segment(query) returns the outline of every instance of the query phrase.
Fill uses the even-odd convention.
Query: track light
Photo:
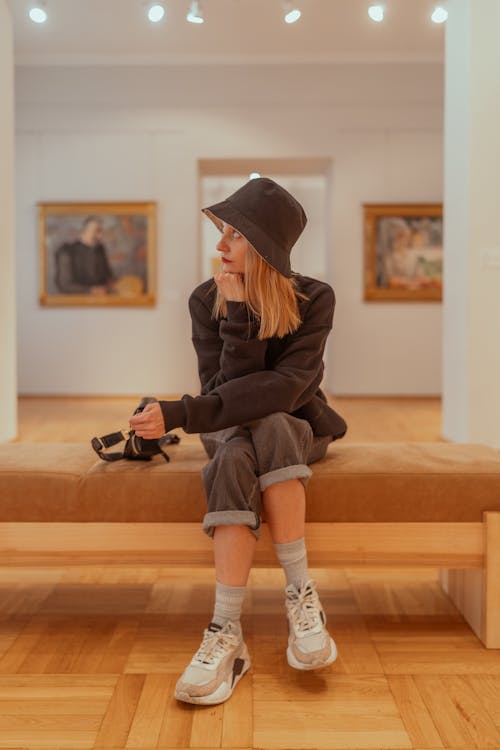
[[[165,8],[163,4],[159,3],[148,3],[148,8],[147,12],[148,18],[152,23],[157,23],[162,20],[165,15]]]
[[[284,21],[288,24],[294,23],[299,20],[301,16],[301,12],[297,5],[297,3],[290,0],[283,0],[282,5],[283,5]]]
[[[444,23],[448,18],[448,10],[442,5],[436,5],[432,13],[431,18],[434,23],[439,24]]]
[[[186,20],[191,23],[201,24],[204,23],[204,18],[203,13],[198,0],[192,0],[189,10],[186,17]]]
[[[385,6],[383,3],[373,3],[369,5],[368,14],[371,20],[378,23],[382,22],[384,20]]]
[[[46,6],[45,2],[39,2],[32,5],[29,11],[29,17],[34,23],[41,24],[46,22],[48,18],[48,15],[46,11]]]

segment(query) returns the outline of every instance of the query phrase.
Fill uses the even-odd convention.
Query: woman
[[[189,299],[194,347],[197,351],[201,393],[197,398],[186,394],[178,401],[162,401],[149,405],[129,422],[139,437],[156,438],[179,426],[189,433],[198,433],[210,460],[201,471],[208,505],[202,528],[213,538],[216,576],[215,606],[212,620],[204,632],[201,645],[176,685],[175,697],[182,701],[199,704],[215,704],[226,700],[251,664],[241,631],[240,616],[263,509],[276,551],[286,576],[285,600],[289,627],[287,659],[290,666],[304,671],[331,664],[336,657],[336,646],[325,627],[326,619],[313,581],[309,578],[305,542],[305,487],[312,473],[308,465],[324,456],[330,442],[345,435],[346,423],[329,405],[319,386],[323,376],[323,352],[332,324],[335,302],[334,291],[328,284],[290,271],[290,252],[308,220],[301,205],[289,192],[269,178],[252,179],[225,200],[202,210],[222,232],[217,248],[222,257],[222,270],[194,290]]]

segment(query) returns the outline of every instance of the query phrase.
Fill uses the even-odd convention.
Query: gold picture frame
[[[443,229],[443,208],[441,203],[423,204],[363,204],[364,222],[364,301],[442,301]]]
[[[44,306],[154,306],[156,302],[156,202],[39,202],[38,209],[40,267],[40,304]]]

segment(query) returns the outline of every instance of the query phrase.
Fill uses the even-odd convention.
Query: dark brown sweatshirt
[[[332,326],[335,303],[334,290],[327,283],[294,273],[299,289],[310,298],[306,301],[299,299],[299,308],[302,324],[295,333],[261,340],[257,338],[259,322],[254,316],[248,314],[245,302],[227,302],[227,317],[216,321],[211,314],[216,292],[215,283],[212,278],[198,286],[189,297],[189,306],[192,322],[192,340],[197,354],[201,393],[195,397],[185,394],[179,401],[160,401],[166,432],[180,426],[188,433],[210,432],[262,418],[274,412],[283,411],[309,421],[316,436],[331,435],[333,440],[340,438],[345,434],[347,427],[344,419],[328,405],[326,398],[319,386],[323,377],[323,356],[326,341]]]

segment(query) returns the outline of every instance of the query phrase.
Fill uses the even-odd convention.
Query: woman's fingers
[[[154,418],[152,414],[151,416],[147,415],[143,416],[142,414],[132,416],[129,420],[132,425],[144,425],[151,424]]]
[[[227,301],[244,301],[245,297],[245,293],[242,275],[239,274],[221,271],[214,275],[214,279],[221,293]]]
[[[143,411],[129,418],[129,425],[139,437],[143,437],[147,439],[153,439],[161,437],[165,432],[165,427],[161,408],[158,403],[154,403],[147,405]]]

